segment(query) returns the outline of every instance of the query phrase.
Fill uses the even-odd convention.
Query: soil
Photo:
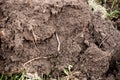
[[[99,13],[93,13],[90,9],[89,5],[87,4],[86,0],[47,0],[35,1],[27,3],[21,0],[20,1],[6,0],[1,0],[0,3],[0,65],[0,73],[10,74],[18,72],[25,69],[28,72],[33,73],[37,72],[41,76],[44,74],[49,75],[53,78],[67,80],[65,75],[63,75],[63,70],[69,65],[73,66],[71,71],[72,75],[68,80],[120,80],[120,71],[119,73],[120,65],[118,64],[120,61],[120,55],[119,57],[120,49],[120,28],[119,26],[120,22],[120,18],[114,23],[108,19],[102,19]]]

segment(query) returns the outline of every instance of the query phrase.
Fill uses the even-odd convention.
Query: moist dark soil
[[[120,64],[119,66],[120,59],[120,55],[119,57],[120,51],[120,18],[114,23],[108,19],[102,19],[99,13],[94,13],[91,11],[89,6],[85,0],[69,0],[71,1],[66,0],[60,1],[62,0],[49,0],[34,2],[27,3],[18,1],[13,2],[12,0],[1,0],[0,3],[0,73],[10,74],[19,72],[25,69],[28,72],[33,73],[37,72],[41,76],[44,74],[49,75],[53,78],[67,80],[63,78],[67,77],[62,73],[65,68],[69,65],[73,65],[71,72],[72,77],[69,77],[69,80],[120,80]]]

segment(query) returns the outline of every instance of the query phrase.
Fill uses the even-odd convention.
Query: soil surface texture
[[[68,75],[70,80],[120,80],[120,64],[119,66],[120,58],[120,18],[114,23],[108,19],[102,19],[100,12],[93,13],[86,0],[34,0],[30,2],[30,0],[23,1],[21,0],[0,0],[0,73],[10,74],[19,72],[25,69],[28,73],[33,73],[37,72],[40,76],[44,75],[42,74],[51,75],[52,78],[64,80],[68,80]],[[70,72],[67,76],[63,73],[64,69],[68,67],[69,64],[73,66]]]

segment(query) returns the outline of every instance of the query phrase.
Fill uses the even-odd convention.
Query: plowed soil
[[[71,71],[72,75],[68,80],[76,80],[74,79],[81,80],[120,80],[120,71],[119,73],[120,65],[117,63],[120,62],[120,26],[119,28],[120,20],[119,18],[114,24],[108,19],[102,19],[99,13],[93,13],[85,0],[48,0],[35,1],[31,2],[25,3],[25,1],[1,0],[0,3],[0,72],[8,74],[19,72],[24,69],[28,72],[33,73],[37,72],[41,76],[44,74],[50,74],[52,78],[66,80],[68,79],[62,79],[66,76],[61,72],[69,65],[73,66]]]

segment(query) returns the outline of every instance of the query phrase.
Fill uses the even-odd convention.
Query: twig
[[[29,63],[39,59],[47,59],[49,57],[38,57],[34,58],[28,61],[23,64],[23,67],[25,67],[25,65],[29,64]]]
[[[37,51],[39,52],[39,50],[36,43],[37,39],[38,38],[40,37],[36,36],[32,28],[31,30],[33,38],[33,42]]]
[[[103,43],[110,37],[108,36],[106,36],[102,41],[99,46],[99,49]]]
[[[61,43],[59,37],[57,33],[56,32],[56,37],[58,44],[58,48],[57,49],[59,53],[60,51]]]

